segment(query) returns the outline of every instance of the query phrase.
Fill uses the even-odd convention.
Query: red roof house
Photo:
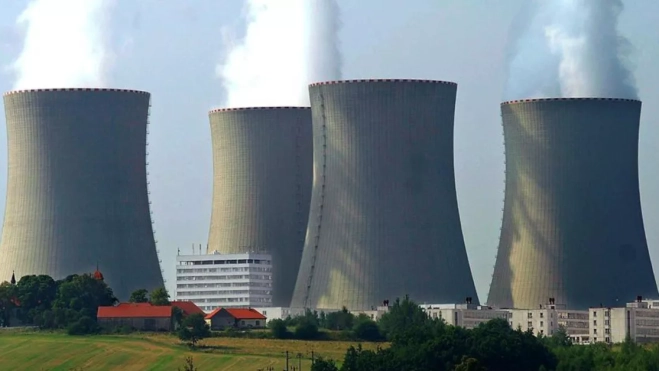
[[[257,328],[264,327],[266,323],[266,317],[262,314],[254,309],[250,308],[218,308],[204,317],[208,323],[209,322],[212,330],[221,330],[228,327],[241,328]]]
[[[186,316],[193,314],[205,314],[205,312],[194,303],[190,301],[173,301],[172,300],[171,305],[176,307],[182,310],[185,317]]]
[[[97,317],[99,325],[103,327],[130,327],[137,330],[146,331],[170,331],[172,328],[172,306],[154,306],[149,303],[121,303],[115,306],[99,306],[97,312]]]

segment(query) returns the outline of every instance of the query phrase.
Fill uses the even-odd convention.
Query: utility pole
[[[289,352],[287,349],[286,354],[286,371],[289,371]]]

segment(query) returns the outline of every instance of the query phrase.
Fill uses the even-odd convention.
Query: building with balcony
[[[178,255],[176,261],[176,300],[193,302],[203,310],[208,313],[220,307],[226,308],[237,307],[268,307],[272,305],[272,259],[270,255],[261,253],[225,254],[216,253],[207,255]]]

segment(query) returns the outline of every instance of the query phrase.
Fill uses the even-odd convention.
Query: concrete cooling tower
[[[214,181],[213,200],[208,252],[233,253],[268,253],[272,255],[272,305],[289,307],[299,266],[308,216],[312,176],[312,156],[311,115],[309,107],[272,107],[262,108],[221,109],[209,112],[213,147]],[[258,288],[249,288],[257,293]]]
[[[408,295],[418,303],[461,303],[469,296],[477,304],[476,293],[463,240],[455,189],[453,150],[453,122],[457,86],[453,83],[433,81],[393,80],[366,80],[321,83],[310,86],[314,139],[314,174],[310,214],[303,257],[292,303],[292,307],[370,309],[386,300]]]
[[[45,89],[9,92],[4,97],[7,126],[8,150],[8,179],[6,205],[0,252],[0,279],[9,279],[15,270],[17,277],[32,274],[47,274],[58,280],[70,274],[92,273],[98,264],[107,282],[119,299],[127,300],[132,291],[142,288],[149,290],[164,286],[155,245],[149,207],[146,173],[146,141],[150,94],[145,92],[111,89]]]
[[[506,182],[504,210],[499,248],[487,304],[500,307],[536,308],[553,298],[555,304],[562,304],[572,309],[585,309],[591,306],[613,306],[632,301],[637,295],[654,297],[658,294],[647,246],[640,204],[638,174],[638,148],[641,101],[620,99],[576,98],[572,99],[541,99],[508,102],[501,104],[506,154]]]

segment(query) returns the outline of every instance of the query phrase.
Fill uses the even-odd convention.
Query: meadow
[[[284,370],[286,363],[286,351],[290,353],[289,365],[297,370],[300,364],[303,370],[310,370],[312,352],[316,356],[341,360],[349,346],[358,344],[353,342],[329,341],[311,341],[231,338],[206,338],[202,343],[203,348],[193,351],[179,341],[174,335],[161,334],[101,335],[76,337],[54,332],[0,330],[0,369],[5,370],[139,370],[172,370],[183,369],[186,356],[192,356],[199,371],[212,370],[266,370],[271,367],[275,370]],[[375,349],[377,344],[362,344],[365,349]],[[301,354],[301,362],[298,359],[297,354]]]

